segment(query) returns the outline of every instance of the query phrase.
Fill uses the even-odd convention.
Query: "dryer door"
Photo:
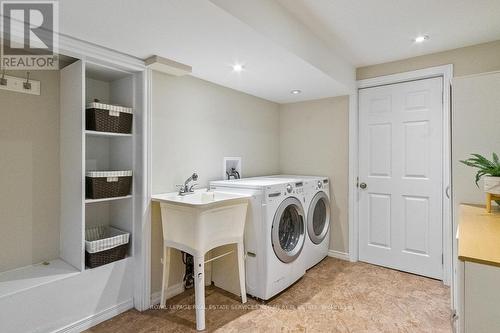
[[[298,199],[294,197],[288,197],[281,203],[276,212],[274,218],[271,233],[272,243],[273,249],[277,257],[284,263],[289,263],[295,260],[300,254],[304,245],[305,237],[305,226],[304,211],[302,205]]]
[[[328,197],[324,191],[319,191],[313,198],[310,205],[308,210],[307,229],[309,237],[314,244],[318,244],[321,243],[327,234],[330,224],[330,205]]]

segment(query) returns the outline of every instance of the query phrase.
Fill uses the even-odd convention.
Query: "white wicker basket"
[[[98,226],[96,227],[87,228],[85,232],[85,250],[90,253],[94,253],[103,251],[114,248],[121,245],[128,243],[130,234],[115,228],[107,226]]]
[[[93,103],[88,103],[86,106],[87,109],[95,109],[108,110],[111,112],[120,112],[133,114],[133,108],[126,107],[115,105],[106,104],[98,102],[91,102]]]
[[[97,178],[110,178],[127,177],[131,177],[132,175],[132,171],[130,170],[126,170],[128,171],[87,171],[85,174],[86,177]]]

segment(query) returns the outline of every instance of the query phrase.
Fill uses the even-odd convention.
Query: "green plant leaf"
[[[496,153],[492,153],[492,162],[483,156],[479,154],[473,153],[470,158],[464,160],[460,160],[460,162],[467,166],[472,167],[478,169],[478,170],[475,176],[475,184],[479,187],[478,183],[481,178],[486,175],[492,176],[497,177],[495,176],[500,176],[500,159]]]
[[[480,178],[486,173],[483,171],[478,171],[475,177],[475,183],[478,188],[479,188],[479,183],[478,185]]]
[[[494,163],[490,161],[484,157],[478,154],[475,154],[481,162],[482,163],[486,166],[492,167],[493,168],[495,167],[495,163]]]
[[[500,166],[500,161],[498,156],[494,151],[492,155],[493,157],[493,162],[498,166]]]

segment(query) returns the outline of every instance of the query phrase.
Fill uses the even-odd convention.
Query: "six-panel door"
[[[359,183],[366,183],[366,189],[359,189],[359,260],[371,263],[435,278],[442,279],[443,272],[442,261],[442,196],[443,164],[443,126],[442,97],[443,87],[442,78],[428,79],[370,88],[360,90],[359,99],[360,120],[359,127]]]

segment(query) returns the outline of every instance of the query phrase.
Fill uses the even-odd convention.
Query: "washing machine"
[[[306,270],[316,265],[328,255],[330,236],[330,221],[331,217],[330,200],[329,181],[328,177],[318,176],[288,175],[275,175],[271,178],[288,179],[295,179],[303,182],[305,191],[306,225],[307,236],[303,252],[303,260]]]
[[[258,177],[234,180],[214,181],[210,183],[210,190],[226,192],[251,194],[251,197],[245,227],[244,239],[246,256],[245,264],[246,272],[246,285],[247,293],[262,300],[267,300],[276,295],[290,286],[306,273],[302,254],[305,245],[307,234],[306,228],[305,193],[304,182],[291,178],[268,178]]]

